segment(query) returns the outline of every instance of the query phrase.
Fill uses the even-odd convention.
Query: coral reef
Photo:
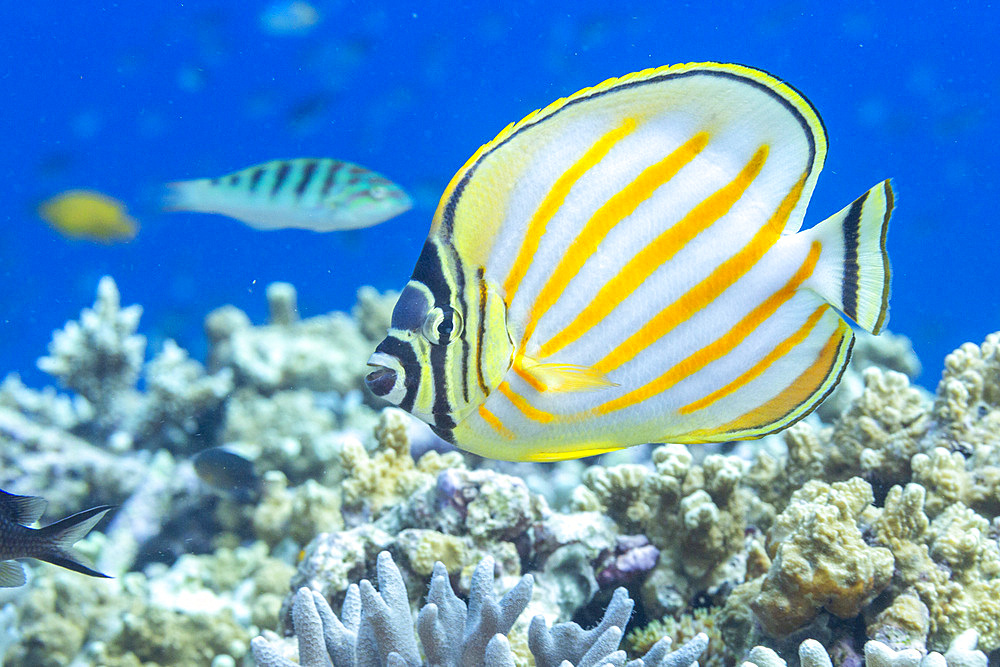
[[[532,592],[532,577],[526,574],[498,600],[494,592],[494,563],[490,556],[482,559],[473,573],[468,605],[456,596],[449,582],[447,569],[441,562],[435,564],[426,603],[417,614],[417,630],[423,655],[417,645],[407,592],[401,574],[387,551],[378,554],[379,591],[367,580],[351,585],[344,601],[340,618],[334,615],[324,597],[304,587],[296,593],[293,613],[298,649],[297,663],[290,659],[284,642],[271,632],[255,639],[251,646],[260,667],[289,667],[296,664],[313,667],[332,664],[336,667],[392,665],[437,665],[443,667],[513,667],[517,662],[507,634],[527,605]],[[587,632],[575,623],[562,623],[549,628],[543,616],[533,617],[529,631],[528,648],[537,667],[593,667],[626,664],[626,653],[617,648],[634,606],[623,587],[617,590],[600,623]],[[694,663],[707,646],[707,636],[699,635],[675,651],[669,653],[670,639],[660,640],[641,658],[627,662],[629,667],[686,667]]]
[[[864,659],[866,667],[987,667],[987,655],[976,649],[977,637],[973,629],[956,637],[943,655],[937,652],[923,653],[914,649],[895,650],[877,640],[866,641],[864,648]],[[820,643],[812,639],[807,639],[798,646],[798,659],[800,667],[832,667],[831,656]],[[743,667],[786,667],[787,663],[772,649],[758,645],[749,651],[747,661],[743,663]]]
[[[542,466],[487,461],[456,451],[407,414],[381,405],[363,390],[364,362],[387,325],[394,297],[363,287],[352,312],[299,319],[294,287],[279,283],[267,288],[269,322],[257,326],[240,310],[224,305],[205,318],[210,349],[205,364],[168,339],[147,357],[138,306],[125,306],[112,279],[101,280],[94,306],[56,333],[40,366],[70,393],[28,387],[14,374],[0,382],[0,489],[46,497],[53,515],[107,502],[120,505],[108,527],[79,547],[116,580],[91,580],[44,565],[33,566],[30,586],[0,594],[0,653],[10,664],[249,665],[249,637],[262,665],[295,660],[295,643],[271,633],[297,634],[302,664],[340,664],[344,654],[388,664],[685,665],[701,656],[706,667],[784,664],[778,656],[809,665],[982,665],[1000,655],[1000,333],[949,354],[935,395],[910,383],[919,368],[904,337],[859,338],[854,358],[838,390],[817,413],[762,441],[718,446],[646,445],[588,460]],[[247,459],[254,470],[254,493],[237,494],[200,477],[191,458],[215,446]],[[633,609],[632,625],[642,625],[618,648]]]
[[[789,504],[776,519],[768,535],[767,549],[772,562],[762,582],[760,591],[751,602],[752,609],[769,634],[782,636],[809,624],[823,608],[841,619],[857,616],[889,583],[893,573],[893,555],[888,548],[868,546],[863,539],[861,517],[873,501],[870,486],[858,477],[831,485],[813,480],[794,493]]]

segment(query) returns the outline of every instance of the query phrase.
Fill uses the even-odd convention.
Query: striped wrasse
[[[889,180],[878,184],[846,208],[808,230],[799,230],[827,150],[826,131],[814,107],[793,88],[763,71],[733,64],[695,63],[647,70],[608,81],[560,100],[511,125],[473,155],[446,187],[418,262],[393,311],[389,332],[368,362],[376,368],[365,379],[371,391],[428,422],[441,437],[469,451],[492,458],[543,461],[591,455],[646,442],[701,443],[757,438],[784,428],[809,413],[835,386],[849,359],[854,334],[844,317],[877,334],[887,321],[890,271],[884,243],[894,198]]]
[[[411,208],[411,200],[401,188],[381,175],[352,163],[331,159],[300,158],[271,161],[223,176],[170,183],[164,202],[164,209],[222,214],[239,220],[254,228],[263,230],[298,228],[321,232],[361,228],[379,224]]]

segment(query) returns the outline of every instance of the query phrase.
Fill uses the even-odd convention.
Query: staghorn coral
[[[171,340],[167,340],[159,354],[146,365],[144,371],[146,390],[142,397],[142,405],[120,426],[138,446],[147,449],[165,448],[174,453],[188,454],[214,444],[218,411],[233,389],[232,371],[224,368],[212,376],[206,375],[203,365],[189,358],[188,353]]]
[[[294,485],[310,478],[321,479],[333,485],[343,477],[338,463],[345,440],[357,440],[356,436],[338,431],[336,413],[322,405],[314,393],[306,390],[285,390],[276,392],[270,396],[262,396],[247,388],[236,391],[225,404],[221,439],[222,443],[233,447],[255,462],[255,467],[260,471],[281,470]]]
[[[507,634],[528,603],[532,588],[532,576],[525,575],[498,601],[493,590],[494,562],[486,556],[474,571],[468,606],[453,593],[444,564],[435,565],[427,600],[417,616],[417,632],[423,652],[422,657],[414,637],[412,617],[403,578],[387,551],[378,556],[379,592],[366,580],[350,587],[339,618],[333,614],[324,597],[303,587],[296,595],[293,615],[298,641],[298,665],[313,667],[332,664],[336,667],[413,666],[420,665],[513,667],[516,663]],[[537,616],[531,621],[528,646],[537,667],[624,665],[627,657],[617,647],[633,606],[624,589],[617,590],[600,624],[587,632],[574,623],[562,623],[549,628],[543,617]],[[641,659],[628,662],[629,667],[684,667],[693,663],[704,650],[708,637],[699,635],[673,653],[669,653],[670,639],[661,640]],[[252,641],[254,655],[260,667],[287,667],[295,665],[281,639],[270,632]]]

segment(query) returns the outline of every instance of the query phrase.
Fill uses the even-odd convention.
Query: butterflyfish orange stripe
[[[814,362],[787,387],[774,397],[753,410],[718,428],[715,433],[728,433],[744,431],[752,431],[770,426],[778,422],[815,395],[826,381],[839,355],[841,346],[845,338],[849,333],[849,327],[841,320],[835,333],[830,336]]]
[[[724,335],[686,358],[652,381],[627,394],[599,406],[595,411],[599,414],[606,414],[636,404],[668,389],[713,362],[728,354],[754,330],[777,311],[779,307],[790,299],[805,280],[809,278],[815,268],[821,250],[819,242],[813,242],[805,260],[790,280],[780,289],[771,295],[747,314]]]
[[[767,222],[742,249],[715,269],[711,274],[657,314],[634,334],[615,348],[593,366],[596,372],[606,374],[626,363],[677,326],[710,303],[751,269],[779,238],[785,223],[798,201],[808,176],[806,171],[789,192]]]
[[[483,405],[480,405],[477,411],[480,417],[492,428],[505,438],[510,439],[514,439],[515,435],[503,424],[499,418]]]
[[[556,302],[572,279],[595,252],[612,228],[629,215],[658,188],[672,178],[704,149],[710,137],[704,132],[699,132],[665,158],[645,169],[629,184],[614,195],[596,211],[570,245],[560,262],[539,293],[531,309],[531,313],[522,336],[522,342],[530,339],[539,320]]]
[[[503,291],[508,307],[513,296],[527,272],[548,223],[562,205],[574,184],[590,169],[604,158],[613,147],[632,132],[638,126],[634,118],[626,118],[621,125],[603,135],[568,169],[557,179],[532,216],[529,222],[517,256],[503,285]]]
[[[699,400],[684,406],[678,410],[679,414],[686,415],[708,407],[724,397],[733,393],[760,375],[779,359],[785,356],[805,340],[817,324],[824,313],[829,309],[829,305],[823,304],[815,309],[800,328],[792,335],[785,339],[753,366],[730,383]]]
[[[528,418],[541,423],[550,423],[554,421],[556,417],[551,413],[540,410],[531,405],[525,398],[515,392],[510,386],[508,382],[504,381],[499,385],[498,389],[514,406]]]
[[[514,359],[512,364],[512,368],[516,374],[532,387],[536,391],[543,392],[547,389],[534,375],[529,372],[525,366],[525,356],[522,354],[517,354]]]
[[[759,174],[767,158],[768,149],[766,145],[758,149],[736,178],[696,206],[677,223],[662,233],[626,264],[618,274],[607,283],[573,321],[540,348],[538,356],[544,358],[556,353],[585,334],[602,320],[644,281],[695,237],[728,212]]]

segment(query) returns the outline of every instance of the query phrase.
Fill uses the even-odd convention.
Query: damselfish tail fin
[[[872,188],[851,204],[806,232],[815,236],[822,246],[820,260],[807,285],[862,328],[874,334],[880,333],[888,321],[890,286],[890,264],[886,249],[886,235],[893,207],[894,197],[890,181],[886,180]]]
[[[84,537],[104,516],[113,506],[104,505],[79,512],[38,530],[38,538],[44,546],[38,554],[31,554],[36,558],[84,574],[95,577],[107,577],[109,576],[95,570],[84,562],[82,557],[73,550],[73,544]]]

